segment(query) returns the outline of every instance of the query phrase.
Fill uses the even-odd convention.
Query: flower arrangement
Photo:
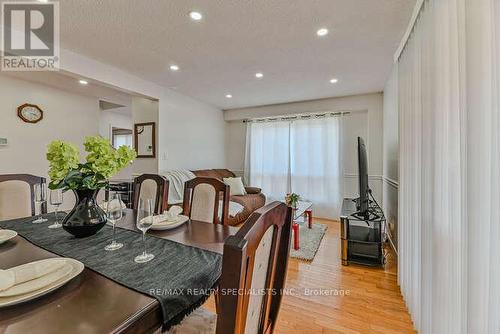
[[[297,204],[300,199],[300,195],[299,195],[295,193],[291,193],[286,195],[285,200],[287,205],[293,208],[296,208],[297,206]]]
[[[133,161],[136,156],[136,152],[127,146],[122,146],[115,150],[109,143],[108,140],[100,136],[94,136],[85,138],[84,145],[85,151],[88,152],[85,163],[81,163],[78,148],[72,144],[63,141],[57,140],[52,141],[48,146],[46,157],[49,162],[49,173],[50,180],[49,189],[78,190],[88,189],[93,190],[103,188],[106,184],[106,180],[113,176]]]

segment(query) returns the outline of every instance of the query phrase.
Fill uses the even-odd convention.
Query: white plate
[[[17,232],[16,232],[12,230],[0,229],[0,244],[1,244],[17,236],[18,235]]]
[[[152,230],[168,230],[173,229],[183,224],[189,220],[189,217],[188,217],[184,215],[180,215],[175,218],[172,220],[161,220],[162,215],[158,215],[160,216],[155,216],[155,221],[154,223],[151,227]],[[161,219],[157,222],[156,219]]]
[[[49,293],[62,286],[77,276],[83,271],[84,267],[83,263],[71,258],[64,258],[71,267],[71,269],[67,275],[52,283],[40,289],[24,294],[15,296],[7,297],[0,297],[0,308],[3,307],[19,304],[39,297]],[[45,259],[40,261],[46,261]]]

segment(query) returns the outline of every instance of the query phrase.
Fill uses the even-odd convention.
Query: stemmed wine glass
[[[117,243],[115,240],[115,226],[117,222],[121,220],[123,215],[122,208],[122,204],[119,193],[114,193],[111,197],[107,204],[106,211],[107,220],[112,223],[113,233],[112,242],[105,247],[105,251],[112,251],[117,250],[123,247],[123,243]]]
[[[38,183],[34,185],[35,201],[35,202],[39,207],[39,213],[38,218],[32,221],[32,223],[37,224],[42,223],[48,221],[48,219],[42,217],[42,208],[43,204],[47,201],[47,187],[45,182],[42,183]]]
[[[143,239],[144,249],[142,254],[135,257],[134,261],[137,263],[144,263],[149,261],[154,258],[154,254],[147,253],[146,246],[146,231],[152,226],[153,222],[153,201],[150,199],[144,200],[139,198],[139,203],[138,207],[136,224],[137,228],[143,232],[142,239]]]
[[[62,223],[58,221],[58,211],[59,207],[63,202],[63,193],[61,189],[54,189],[50,191],[50,204],[54,206],[55,206],[55,222],[47,227],[53,229],[58,228],[62,227]]]

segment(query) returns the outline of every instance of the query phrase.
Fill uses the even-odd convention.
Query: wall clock
[[[31,123],[36,123],[43,119],[43,112],[37,105],[31,104],[23,104],[17,108],[17,113],[19,118],[21,118],[24,122]]]

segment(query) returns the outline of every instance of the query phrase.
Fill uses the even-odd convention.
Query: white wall
[[[394,247],[397,248],[398,214],[398,200],[399,178],[399,130],[398,99],[398,78],[397,65],[395,65],[387,82],[384,89],[383,112],[383,126],[384,130],[383,143],[383,201],[384,212],[387,218],[393,239]]]
[[[184,168],[192,170],[197,169],[224,168],[226,164],[224,141],[225,125],[222,111],[216,108],[183,95],[168,90],[161,102],[164,104],[159,116],[160,129],[159,133],[160,153],[160,171],[164,171],[169,169]]]
[[[226,136],[225,140],[226,154],[226,164],[229,169],[240,172],[244,169],[245,142],[246,138],[246,128],[242,120],[254,118],[318,112],[325,112],[352,111],[351,115],[344,117],[343,149],[344,153],[344,197],[356,197],[358,193],[357,166],[357,153],[356,142],[358,134],[364,138],[368,146],[370,185],[378,201],[382,202],[382,177],[383,165],[382,161],[383,142],[382,138],[383,128],[383,98],[381,93],[351,96],[274,105],[227,110],[223,113],[226,121]]]
[[[75,94],[38,84],[16,79],[0,74],[0,137],[8,139],[8,146],[0,146],[0,174],[15,173],[27,173],[47,177],[48,163],[45,156],[48,144],[53,140],[59,139],[71,142],[80,147],[80,153],[84,156],[83,141],[86,136],[99,134],[99,108],[98,99]],[[25,103],[37,104],[44,112],[42,120],[35,124],[24,123],[17,115],[17,107]]]

